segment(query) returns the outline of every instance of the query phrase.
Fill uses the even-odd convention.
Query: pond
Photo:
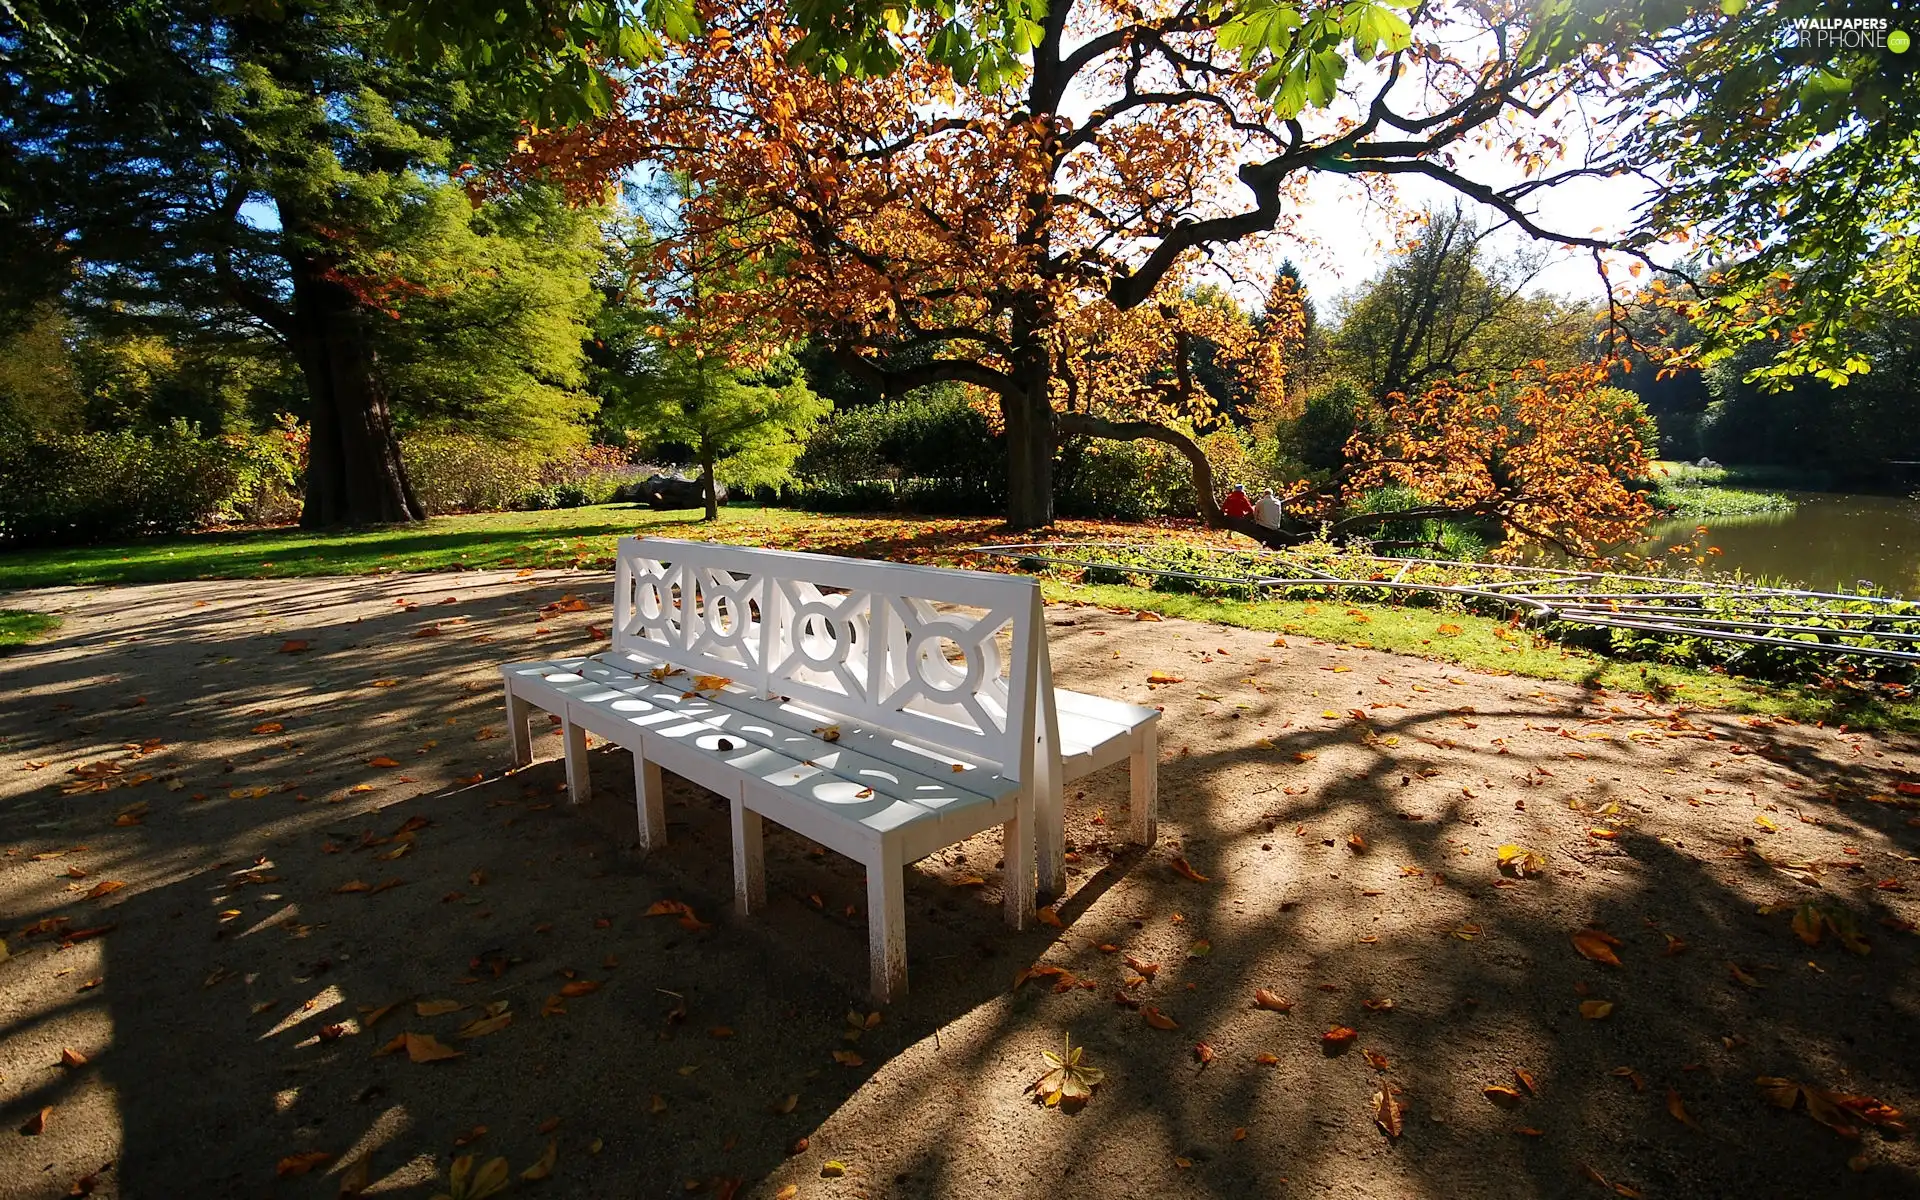
[[[1709,566],[1803,585],[1818,590],[1859,590],[1865,580],[1889,592],[1920,597],[1920,503],[1903,497],[1788,491],[1797,506],[1792,512],[1666,521],[1652,526],[1650,540],[1637,549],[1644,554],[1660,554],[1674,544],[1688,542],[1701,524],[1710,531],[1699,539],[1701,545],[1718,547],[1723,555],[1709,559]]]

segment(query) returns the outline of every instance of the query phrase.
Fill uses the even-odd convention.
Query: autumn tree
[[[729,245],[744,261],[779,265],[781,290],[740,299],[764,316],[832,343],[842,365],[888,393],[952,379],[991,395],[1007,430],[1010,524],[1029,529],[1051,520],[1053,451],[1060,435],[1161,439],[1190,457],[1205,515],[1220,521],[1191,429],[1206,419],[1205,391],[1194,380],[1195,346],[1206,340],[1259,388],[1284,390],[1283,338],[1269,329],[1233,344],[1215,311],[1191,298],[1209,281],[1265,295],[1269,234],[1285,230],[1309,176],[1331,170],[1384,189],[1407,173],[1443,183],[1530,233],[1549,234],[1530,214],[1539,190],[1593,174],[1594,165],[1557,166],[1551,120],[1570,96],[1610,93],[1629,43],[1541,44],[1525,11],[1447,4],[1417,9],[1415,28],[1388,6],[1360,5],[1310,14],[1250,5],[1236,11],[1172,0],[1144,7],[1108,0],[1056,3],[1027,31],[1023,76],[990,87],[962,85],[911,30],[896,38],[902,65],[883,79],[826,79],[789,65],[804,49],[779,7],[702,7],[709,35],[637,70],[610,118],[543,138],[519,163],[521,170],[570,172],[585,190],[641,161],[659,162],[700,182],[688,226]],[[1511,143],[1532,168],[1519,183],[1500,187],[1451,164],[1466,141]],[[1566,233],[1560,242],[1601,246]]]

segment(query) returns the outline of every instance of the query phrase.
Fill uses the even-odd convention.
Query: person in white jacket
[[[1254,505],[1253,519],[1257,525],[1270,529],[1279,529],[1283,520],[1282,507],[1274,492],[1270,489],[1265,489]]]

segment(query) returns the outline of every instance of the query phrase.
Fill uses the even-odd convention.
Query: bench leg
[[[1036,781],[1036,802],[1035,806],[1037,883],[1039,895],[1051,899],[1064,895],[1066,888],[1064,845],[1064,814],[1063,771],[1057,760],[1050,763],[1035,762],[1042,773]]]
[[[1027,827],[1039,818],[1031,816],[1026,822],[1015,816],[1003,824],[1003,891],[1005,920],[1008,927],[1017,930],[1025,929],[1034,919],[1035,895],[1033,831]]]
[[[507,721],[510,735],[510,753],[515,767],[529,765],[533,760],[530,720],[532,715],[532,707],[528,701],[514,695],[509,688],[506,698]]]
[[[875,857],[867,862],[872,998],[878,1002],[887,1003],[897,999],[906,992],[907,974],[904,892],[904,862],[897,844],[886,842]]]
[[[1131,801],[1131,836],[1136,842],[1149,847],[1154,846],[1157,835],[1157,726],[1157,722],[1147,725],[1138,735],[1129,762]]]
[[[667,830],[664,812],[664,789],[659,765],[646,760],[640,752],[633,755],[635,771],[636,800],[639,822],[639,842],[642,850],[651,851],[664,847],[667,841]]]
[[[583,803],[590,795],[589,767],[587,757],[586,734],[584,728],[567,721],[563,721],[563,733],[566,772],[570,801],[575,804]]]
[[[737,794],[731,801],[734,878],[737,912],[746,915],[764,907],[766,903],[766,887],[763,852],[763,829],[761,815],[748,809]]]

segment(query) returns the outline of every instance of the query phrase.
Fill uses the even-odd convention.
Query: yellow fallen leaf
[[[1597,1020],[1607,1018],[1614,1009],[1614,1003],[1604,1000],[1586,1000],[1579,1005],[1579,1010],[1583,1018],[1591,1020]]]
[[[546,1179],[552,1174],[557,1158],[557,1139],[550,1139],[545,1151],[539,1159],[520,1174],[520,1178],[525,1181],[537,1181]]]

